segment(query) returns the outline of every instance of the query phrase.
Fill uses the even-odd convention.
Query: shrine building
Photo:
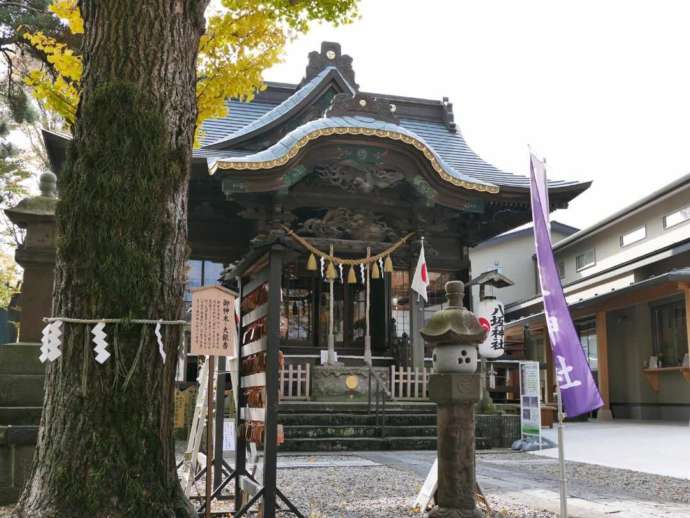
[[[455,120],[449,99],[431,100],[365,92],[357,85],[352,57],[341,53],[340,44],[323,42],[320,51],[310,52],[304,76],[297,84],[271,83],[250,102],[228,101],[229,115],[204,122],[201,148],[195,150],[189,192],[190,287],[217,282],[232,286],[245,267],[269,248],[282,250],[280,344],[289,364],[320,365],[331,334],[339,365],[365,366],[365,342],[369,342],[371,358],[377,367],[422,367],[428,354],[418,332],[425,321],[445,301],[444,284],[450,279],[470,280],[469,249],[478,243],[531,220],[529,178],[498,169],[478,156],[467,144]],[[573,181],[549,181],[550,210],[564,208],[590,184]],[[431,284],[427,304],[411,292],[410,285],[423,237]],[[45,140],[53,169],[58,175],[64,161],[67,139],[46,131]],[[387,256],[366,268],[320,259],[313,251],[356,262],[384,252]]]

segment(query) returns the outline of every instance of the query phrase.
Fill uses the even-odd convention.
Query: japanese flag
[[[429,279],[424,250],[423,240],[420,253],[413,280],[411,285],[411,289],[418,293],[423,298],[425,302],[428,302],[427,289],[429,283]]]

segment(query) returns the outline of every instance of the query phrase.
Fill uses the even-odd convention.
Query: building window
[[[595,253],[594,249],[590,249],[583,253],[576,256],[576,271],[580,271],[595,265],[596,264],[595,257]]]
[[[646,226],[642,226],[620,236],[620,246],[623,247],[630,245],[646,238]]]
[[[686,221],[690,220],[690,206],[686,206],[688,207],[683,208],[663,217],[663,225],[665,229],[675,226]]]
[[[184,295],[184,301],[191,303],[191,290],[197,288],[208,285],[218,284],[223,270],[223,264],[206,260],[189,260],[187,263],[187,270],[186,287]]]
[[[659,366],[670,367],[682,365],[684,355],[688,352],[685,304],[683,300],[678,300],[672,302],[660,304],[652,307],[652,315],[653,351],[659,360]]]
[[[596,321],[592,318],[587,319],[575,322],[575,325],[581,344],[589,365],[596,378],[596,374],[598,370],[598,344],[596,330]]]

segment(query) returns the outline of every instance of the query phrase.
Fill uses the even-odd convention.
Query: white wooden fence
[[[394,400],[428,400],[428,382],[431,369],[423,368],[399,367],[391,366],[390,377],[391,393]]]
[[[280,396],[280,400],[309,400],[310,394],[310,365],[307,363],[303,365],[286,365],[285,368],[280,370],[279,386]]]

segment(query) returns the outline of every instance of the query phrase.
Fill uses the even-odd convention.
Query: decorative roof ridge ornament
[[[308,56],[309,61],[306,69],[305,76],[298,86],[298,89],[315,77],[328,66],[335,66],[354,90],[359,90],[359,86],[355,81],[355,75],[352,66],[352,56],[341,54],[341,47],[339,43],[325,41],[321,43],[321,51],[311,51]]]
[[[326,117],[367,116],[379,120],[399,125],[400,121],[394,114],[396,110],[395,105],[386,100],[378,98],[368,94],[357,93],[353,96],[346,93],[335,94],[332,100],[330,106],[326,112]]]
[[[442,101],[443,113],[443,119],[450,132],[457,133],[457,127],[454,121],[453,104],[450,102],[448,97],[443,97]]]

